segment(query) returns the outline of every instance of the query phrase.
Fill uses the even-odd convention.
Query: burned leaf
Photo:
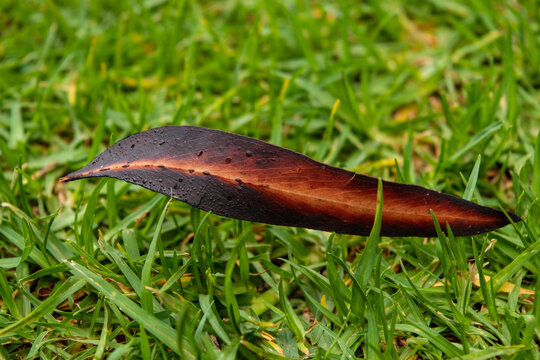
[[[377,194],[377,179],[320,163],[302,154],[255,139],[221,131],[191,126],[166,126],[137,133],[118,142],[105,151],[85,167],[60,179],[66,181],[94,177],[108,177],[120,179],[172,197],[204,210],[227,217],[271,224],[309,228],[347,234],[368,235],[371,229],[375,214]],[[418,186],[383,181],[383,214],[381,236],[437,236],[430,210],[431,208],[442,225],[449,223],[455,235],[472,235],[493,230],[508,224],[508,220],[502,212],[455,197]],[[511,214],[512,221],[519,221],[520,217]]]

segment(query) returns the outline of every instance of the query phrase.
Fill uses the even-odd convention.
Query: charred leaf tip
[[[522,218],[519,216],[513,213],[507,212],[508,216],[512,221],[512,222],[516,223],[522,221]]]
[[[59,178],[57,181],[59,183],[64,183],[69,182],[74,180],[78,180],[82,178],[83,177],[79,176],[78,172],[73,172],[75,173],[70,173],[64,176]]]

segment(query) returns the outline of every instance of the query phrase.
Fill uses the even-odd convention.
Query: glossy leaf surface
[[[221,131],[191,126],[166,126],[137,133],[118,142],[105,151],[85,167],[60,179],[66,181],[94,177],[108,177],[120,179],[172,197],[204,210],[227,217],[271,224],[309,228],[347,234],[368,235],[373,224],[377,200],[377,179],[324,164],[296,152],[255,139]],[[432,209],[441,225],[449,223],[455,235],[471,235],[493,230],[508,224],[506,216],[500,211],[452,196],[417,186],[383,181],[383,211],[381,236],[437,236],[430,210]],[[519,221],[519,217],[511,215],[514,221]]]

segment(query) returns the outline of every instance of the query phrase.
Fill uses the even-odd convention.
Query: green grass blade
[[[19,309],[13,297],[13,292],[10,288],[8,281],[6,272],[2,269],[0,269],[0,295],[10,314],[17,319],[21,319],[21,314]]]
[[[469,354],[464,356],[460,356],[459,359],[470,360],[485,360],[499,358],[503,356],[508,357],[506,356],[516,355],[520,354],[525,348],[521,345],[494,345],[485,350],[475,351]]]
[[[150,313],[152,312],[152,293],[146,288],[151,286],[151,273],[157,246],[158,239],[161,235],[161,231],[164,219],[172,199],[169,199],[165,205],[161,213],[160,217],[156,226],[152,240],[149,247],[142,271],[141,278],[141,302],[143,309]]]
[[[49,297],[38,306],[28,315],[0,330],[0,337],[13,332],[16,332],[26,326],[28,326],[37,321],[51,311],[57,306],[84,286],[86,282],[82,279],[77,280],[77,279],[72,278],[67,281],[60,283],[54,290]]]
[[[382,221],[383,197],[383,188],[382,181],[379,177],[378,182],[377,205],[373,227],[366,243],[366,247],[360,260],[360,264],[358,268],[355,272],[355,276],[358,280],[362,288],[366,287],[369,279],[371,276],[376,258],[376,254],[378,249],[378,245]]]
[[[499,121],[492,124],[488,126],[474,136],[466,145],[462,147],[451,156],[450,160],[455,161],[461,157],[470,150],[477,145],[486,140],[491,136],[492,136],[502,127],[503,123]]]
[[[241,333],[240,326],[240,313],[238,305],[233,289],[233,281],[232,277],[235,264],[236,260],[238,257],[238,248],[234,249],[227,263],[225,271],[225,280],[224,284],[225,300],[228,314],[235,329],[239,333]]]
[[[97,346],[96,349],[95,355],[94,355],[96,359],[101,359],[103,356],[107,342],[109,330],[109,313],[107,307],[104,307],[104,313],[103,318],[104,320],[99,341]]]
[[[105,280],[78,263],[66,260],[65,262],[75,276],[82,279],[85,279],[87,283],[93,287],[105,296],[121,310],[138,322],[148,331],[167,346],[171,348],[174,352],[178,353],[178,345],[175,330],[143,309],[116,289]],[[193,353],[191,358],[194,358]]]
[[[302,342],[304,339],[304,329],[302,324],[300,320],[294,310],[287,297],[285,289],[283,283],[283,279],[282,279],[279,286],[280,290],[280,302],[285,314],[286,321],[289,328],[294,334],[298,342]]]
[[[130,213],[130,214],[120,221],[111,229],[104,235],[104,241],[108,242],[109,241],[121,231],[127,227],[143,215],[153,209],[159,202],[164,196],[160,194],[157,194],[149,201],[140,207],[136,210]]]
[[[471,201],[476,185],[478,178],[481,160],[481,155],[478,155],[477,159],[474,166],[468,181],[467,184],[463,197],[466,200]]]

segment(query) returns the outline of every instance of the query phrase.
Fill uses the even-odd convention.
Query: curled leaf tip
[[[167,126],[137,133],[117,142],[83,168],[60,178],[61,182],[93,177],[109,177],[123,180],[172,197],[204,210],[220,215],[243,220],[280,225],[302,227],[347,234],[368,235],[373,224],[377,201],[377,179],[321,163],[299,153],[252,138],[221,131],[192,126]],[[434,212],[440,224],[448,223],[456,236],[473,235],[493,230],[508,224],[509,220],[503,212],[449,195],[414,185],[383,181],[383,210],[381,236],[415,236],[428,237],[437,236],[430,209]],[[521,221],[519,217],[508,213],[513,222]]]

